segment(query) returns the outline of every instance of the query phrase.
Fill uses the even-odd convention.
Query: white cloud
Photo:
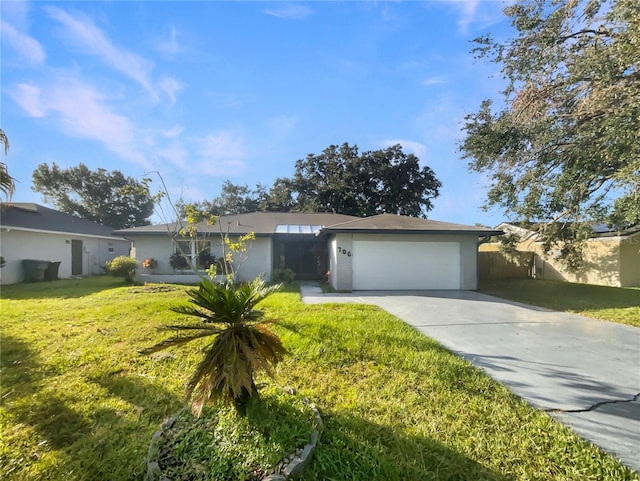
[[[199,159],[197,163],[197,172],[214,176],[236,176],[242,174],[247,166],[244,161],[245,155],[245,149],[242,140],[228,131],[221,131],[214,134],[207,135],[200,143]]]
[[[169,38],[166,40],[158,41],[156,44],[156,48],[159,52],[164,54],[170,56],[176,55],[183,52],[182,48],[179,44],[177,40],[176,28],[172,25]]]
[[[508,3],[504,1],[498,2],[491,0],[445,0],[459,12],[459,18],[457,22],[458,32],[464,35],[468,34],[469,30],[477,31],[484,30],[493,25],[503,20],[502,8]]]
[[[0,20],[0,30],[3,43],[7,44],[23,57],[25,61],[32,65],[40,65],[44,63],[46,55],[43,47],[37,40],[24,33],[18,31],[11,25],[3,20]]]
[[[403,139],[386,139],[376,143],[383,147],[390,147],[399,144],[403,147],[403,151],[407,151],[412,153],[416,155],[420,160],[424,160],[424,156],[427,154],[427,149],[425,145],[421,143],[414,141]]]
[[[135,137],[139,131],[130,119],[114,112],[107,106],[103,95],[94,88],[71,76],[60,76],[52,81],[47,82],[46,86],[38,86],[31,84],[21,84],[11,93],[16,102],[32,117],[53,117],[59,121],[64,132],[71,136],[93,140],[99,142],[107,149],[117,154],[122,158],[148,168],[149,164],[140,149],[141,141]]]
[[[314,12],[310,7],[296,3],[286,3],[274,9],[267,9],[264,11],[266,14],[280,18],[297,20],[305,18],[313,14]]]
[[[174,141],[165,147],[156,149],[157,156],[168,161],[179,168],[184,172],[189,167],[188,164],[189,152],[180,141]]]
[[[124,48],[117,47],[107,37],[90,19],[75,17],[57,7],[44,7],[50,16],[66,28],[66,33],[75,46],[80,50],[100,58],[104,63],[140,84],[155,97],[156,95],[151,83],[151,72],[154,64]]]
[[[181,189],[181,197],[188,201],[192,201],[207,200],[212,198],[211,189],[205,192],[197,186],[193,186],[187,185]]]
[[[426,87],[428,87],[436,85],[441,85],[446,83],[445,79],[443,77],[439,76],[433,76],[423,80],[422,85]]]
[[[461,33],[466,33],[470,24],[474,21],[478,6],[478,0],[473,1],[457,2],[456,3],[460,11],[461,15],[458,21],[458,28]]]
[[[176,94],[184,88],[184,84],[172,77],[166,76],[162,76],[158,82],[160,88],[164,91],[171,101],[171,105],[174,105],[176,101]]]
[[[24,1],[4,1],[1,5],[1,11],[3,19],[10,22],[13,25],[20,31],[27,31],[29,27],[29,16],[32,5],[32,2]]]
[[[166,130],[162,131],[162,135],[163,135],[168,138],[174,138],[179,136],[183,133],[184,129],[185,128],[180,125],[175,125],[175,126],[168,130]]]
[[[10,91],[10,94],[19,106],[31,117],[40,118],[45,116],[45,112],[41,109],[41,89],[34,85],[23,83],[17,85],[15,90]]]

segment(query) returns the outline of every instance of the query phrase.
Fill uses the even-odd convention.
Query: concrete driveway
[[[543,410],[633,469],[640,472],[640,329],[632,327],[512,302],[471,291],[381,291],[323,294],[319,287],[308,284],[301,286],[303,303],[365,303],[379,306],[484,370],[490,375],[537,408]]]

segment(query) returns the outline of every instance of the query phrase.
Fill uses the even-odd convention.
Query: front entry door
[[[71,243],[72,256],[71,275],[83,275],[82,262],[82,257],[83,245],[81,240],[72,240]]]
[[[295,272],[296,276],[296,280],[320,280],[327,271],[327,253],[326,240],[317,238],[313,235],[307,236],[305,235],[295,234],[291,236],[276,236],[274,242],[274,270],[289,268]]]

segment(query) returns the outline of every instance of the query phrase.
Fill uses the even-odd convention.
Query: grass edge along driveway
[[[622,288],[553,281],[528,279],[510,279],[498,281],[488,281],[480,284],[478,291],[493,296],[559,311],[571,312],[588,317],[640,327],[640,288]]]
[[[276,384],[295,387],[320,406],[327,426],[305,480],[489,480],[493,481],[532,480],[637,480],[639,476],[544,413],[535,410],[474,367],[379,308],[359,305],[302,305],[297,286],[268,298],[261,306],[280,322],[275,326],[290,354],[276,372]],[[145,475],[145,457],[151,436],[159,424],[182,406],[185,379],[201,355],[202,344],[168,352],[161,357],[141,356],[136,352],[164,337],[155,327],[182,319],[167,308],[186,299],[183,286],[122,286],[116,278],[97,278],[3,287],[0,308],[2,315],[2,405],[0,409],[0,479],[18,480],[140,480]]]

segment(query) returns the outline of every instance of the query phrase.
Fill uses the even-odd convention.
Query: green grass
[[[268,316],[279,319],[276,329],[290,353],[277,370],[275,385],[294,387],[318,404],[325,421],[325,429],[305,480],[491,480],[495,481],[568,480],[639,480],[638,476],[540,411],[535,410],[475,368],[377,307],[358,305],[303,305],[294,287],[274,295],[262,304]],[[2,402],[0,418],[0,480],[143,480],[150,438],[160,423],[183,407],[184,382],[201,354],[202,344],[167,351],[169,356],[141,356],[136,352],[164,338],[155,328],[179,318],[167,308],[185,299],[184,287],[125,287],[118,278],[100,278],[3,287],[0,307],[2,314]]]
[[[479,289],[481,292],[506,299],[561,311],[571,312],[594,318],[640,327],[640,288],[620,288],[541,280],[523,279],[487,282],[482,284]]]
[[[267,474],[275,472],[277,464],[307,443],[314,428],[314,414],[302,397],[271,386],[264,386],[261,390],[258,401],[253,398],[250,403],[247,417],[240,417],[231,405],[217,405],[204,408],[201,418],[194,418],[189,409],[180,410],[171,429],[163,429],[163,437],[152,447],[161,467],[161,473],[173,481],[191,481],[195,472],[206,473],[206,479],[259,479]]]

